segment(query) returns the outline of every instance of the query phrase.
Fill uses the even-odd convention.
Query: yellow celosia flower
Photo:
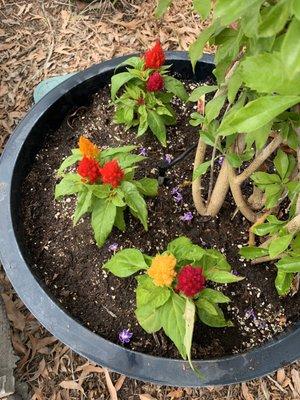
[[[88,139],[85,137],[84,136],[80,136],[79,141],[79,148],[81,152],[83,155],[84,156],[88,158],[95,158],[99,155],[100,151],[100,149]]]
[[[147,272],[149,276],[153,279],[154,284],[158,286],[171,286],[173,281],[176,276],[175,266],[177,261],[175,257],[171,254],[167,254],[163,255],[156,255],[153,259],[150,267]]]

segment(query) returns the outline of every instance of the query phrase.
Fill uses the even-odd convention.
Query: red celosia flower
[[[82,160],[80,161],[78,166],[77,169],[77,173],[85,180],[92,184],[94,184],[100,177],[100,167],[99,163],[95,160],[91,158],[84,156]]]
[[[164,64],[165,60],[165,56],[160,41],[158,40],[154,46],[154,47],[146,51],[144,55],[145,64],[145,68],[155,69],[159,68]]]
[[[203,269],[199,267],[194,267],[191,265],[185,265],[180,271],[177,276],[178,280],[176,288],[177,291],[182,292],[185,296],[189,297],[193,297],[198,293],[205,288],[205,278],[203,274]]]
[[[103,168],[100,168],[101,178],[102,176],[102,182],[107,184],[111,184],[111,186],[115,188],[119,186],[120,183],[124,177],[124,172],[119,165],[117,161],[118,160],[113,160],[104,164]]]
[[[150,75],[147,81],[146,86],[147,90],[151,92],[154,92],[162,90],[164,86],[164,82],[163,78],[160,74],[159,72],[154,72],[154,73]]]

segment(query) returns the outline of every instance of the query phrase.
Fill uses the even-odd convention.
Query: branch
[[[207,214],[212,216],[216,216],[220,210],[223,204],[229,189],[229,183],[227,163],[223,161],[222,165],[212,193],[210,201],[207,207]]]
[[[193,181],[192,186],[192,194],[194,203],[197,210],[200,215],[207,215],[206,212],[206,206],[204,203],[201,192],[202,192],[201,181],[201,177],[200,177]],[[195,157],[194,166],[193,170],[195,171],[198,166],[204,161],[206,149],[206,145],[200,138],[199,140]]]
[[[235,178],[235,182],[239,184],[239,185],[242,183],[254,173],[268,158],[275,150],[279,147],[283,140],[281,136],[280,135],[276,135],[274,139],[267,145],[251,163],[242,173]]]
[[[260,257],[256,259],[251,261],[251,265],[254,265],[266,262],[274,261],[280,259],[281,259],[286,256],[286,253],[282,253],[277,256],[273,258],[272,258],[269,256]]]
[[[227,164],[229,178],[230,188],[235,201],[237,206],[242,214],[250,221],[254,223],[257,219],[257,215],[252,210],[245,200],[242,193],[240,185],[241,184],[237,182],[237,178],[235,174],[234,170],[227,160],[224,160]]]

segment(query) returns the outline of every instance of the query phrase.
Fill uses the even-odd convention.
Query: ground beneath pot
[[[22,190],[22,206],[23,236],[35,275],[44,281],[50,291],[70,314],[87,327],[105,338],[117,343],[120,330],[128,327],[133,333],[133,339],[128,346],[135,351],[168,357],[179,357],[177,350],[168,338],[161,331],[156,335],[146,334],[139,326],[134,315],[135,303],[135,277],[124,279],[117,278],[101,269],[101,265],[113,254],[109,246],[117,244],[118,248],[135,247],[151,255],[164,250],[169,241],[181,235],[187,236],[195,243],[208,248],[216,248],[225,254],[235,273],[245,276],[245,280],[236,284],[222,285],[222,291],[231,297],[232,301],[223,311],[235,323],[233,328],[215,329],[196,323],[192,354],[193,358],[209,358],[240,352],[260,344],[282,331],[299,318],[300,295],[280,300],[274,288],[275,271],[272,266],[251,266],[238,257],[238,248],[247,243],[249,224],[236,210],[230,194],[217,218],[209,219],[199,216],[194,209],[191,193],[191,183],[193,152],[184,160],[168,171],[164,185],[160,186],[158,197],[147,201],[149,213],[149,231],[145,232],[137,220],[127,214],[127,229],[124,234],[114,229],[105,246],[100,249],[95,245],[89,219],[87,216],[74,228],[72,224],[72,216],[75,206],[75,199],[71,196],[61,201],[54,201],[54,188],[57,181],[55,172],[63,160],[77,144],[80,135],[85,135],[101,147],[137,143],[137,152],[146,151],[148,158],[143,162],[137,175],[157,177],[159,165],[168,157],[175,158],[198,140],[197,130],[187,123],[193,106],[184,106],[177,100],[175,106],[178,112],[178,124],[168,129],[168,146],[164,150],[149,134],[137,140],[134,133],[112,123],[113,108],[109,103],[109,89],[105,88],[96,95],[90,107],[76,110],[68,116],[58,131],[47,134],[44,148],[37,155],[30,172],[24,182]],[[178,187],[184,199],[177,204],[171,191]],[[180,217],[188,211],[193,212],[193,221],[183,222]]]

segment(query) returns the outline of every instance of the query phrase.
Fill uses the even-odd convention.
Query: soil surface
[[[223,207],[215,219],[202,218],[194,209],[191,192],[191,180],[194,151],[169,170],[156,198],[147,200],[149,216],[149,231],[145,232],[139,221],[127,214],[127,230],[123,234],[115,228],[104,246],[99,249],[95,244],[89,218],[85,217],[73,228],[72,217],[75,207],[75,197],[70,196],[60,201],[54,201],[54,189],[57,182],[56,171],[63,160],[77,144],[80,135],[87,136],[100,147],[134,144],[138,146],[136,152],[146,151],[148,158],[140,164],[137,176],[158,177],[158,166],[168,157],[175,158],[198,140],[197,130],[188,124],[190,113],[194,110],[192,105],[185,106],[178,100],[173,101],[179,117],[177,125],[168,129],[168,145],[164,150],[150,133],[136,139],[134,130],[125,131],[123,127],[112,123],[113,107],[110,103],[108,86],[95,95],[92,106],[85,108],[80,108],[67,117],[58,131],[47,133],[44,148],[38,153],[22,188],[22,205],[21,209],[24,239],[34,273],[45,282],[50,292],[72,316],[93,331],[118,344],[118,332],[127,327],[133,332],[133,339],[127,346],[136,351],[167,357],[180,357],[174,345],[161,331],[154,335],[146,334],[138,324],[134,314],[136,281],[134,277],[121,279],[105,272],[100,266],[112,256],[111,244],[117,244],[121,248],[135,247],[150,255],[164,251],[169,241],[181,235],[187,236],[195,243],[207,248],[216,248],[225,254],[235,273],[244,276],[244,280],[236,284],[220,285],[220,289],[233,300],[223,308],[226,315],[235,325],[230,328],[211,328],[196,322],[192,353],[192,358],[211,358],[241,352],[260,344],[281,332],[299,318],[300,294],[280,300],[274,287],[275,267],[265,265],[252,266],[239,257],[238,248],[247,243],[249,223],[238,212],[229,193]],[[181,202],[176,202],[172,191],[177,187],[184,198]],[[182,221],[181,217],[188,211],[194,214],[191,222]],[[187,83],[190,90],[196,84]],[[218,284],[209,284],[217,289]]]

